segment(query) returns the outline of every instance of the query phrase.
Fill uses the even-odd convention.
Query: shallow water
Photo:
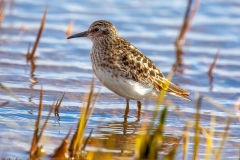
[[[121,35],[130,41],[157,65],[166,76],[176,61],[176,55],[174,43],[182,23],[186,5],[186,1],[144,1],[105,1],[101,3],[95,0],[83,1],[61,1],[57,5],[56,1],[49,1],[45,0],[39,1],[19,0],[13,2],[6,11],[1,30],[0,59],[0,82],[13,90],[16,95],[26,103],[20,103],[5,91],[0,89],[0,102],[9,101],[7,105],[0,107],[0,155],[4,157],[26,157],[30,147],[33,130],[38,109],[39,91],[42,85],[44,90],[44,108],[43,112],[44,118],[48,113],[48,105],[51,105],[55,97],[60,98],[64,91],[66,94],[59,112],[60,116],[60,122],[57,121],[58,117],[52,116],[44,133],[44,137],[41,143],[48,142],[44,147],[48,154],[52,153],[54,148],[59,145],[73,124],[77,122],[84,93],[88,92],[93,74],[89,54],[92,45],[90,40],[85,38],[66,40],[66,29],[70,21],[74,21],[74,33],[85,31],[94,20],[105,19],[115,24]],[[183,66],[179,68],[181,74],[174,74],[173,82],[190,91],[193,100],[195,91],[207,95],[234,112],[233,107],[235,102],[240,95],[240,62],[240,36],[240,18],[240,2],[236,0],[218,0],[211,1],[203,0],[193,21],[191,29],[186,36],[187,45],[183,47]],[[120,134],[118,143],[128,141],[120,136],[124,133],[122,125],[114,125],[110,122],[122,122],[125,106],[125,100],[107,89],[95,78],[96,88],[100,88],[101,93],[90,121],[87,132],[94,127],[93,137],[97,138],[101,137],[108,139],[109,134]],[[171,97],[167,97],[174,104],[169,107],[170,112],[167,121],[166,133],[174,137],[180,137],[186,120],[193,120],[195,111],[194,102],[190,102]],[[46,23],[36,52],[37,58],[35,62],[36,68],[33,73],[31,65],[26,63],[26,55],[29,43],[34,43],[46,4],[49,6]],[[225,127],[224,119],[229,115],[204,100],[201,111],[203,117],[201,121],[203,126],[209,127],[210,114],[218,115],[216,131],[224,131]],[[238,157],[238,144],[240,140],[240,125],[235,119],[231,124],[229,138],[225,146],[223,154],[231,159]],[[208,71],[219,48],[220,50],[216,65],[213,71],[213,87],[210,91]],[[143,102],[143,112],[150,115],[154,108],[156,102],[152,100],[149,104]],[[136,118],[137,107],[135,102],[131,101],[131,108],[129,122],[134,122]],[[104,146],[98,147],[106,151],[119,153],[124,147],[119,146],[109,149]],[[128,127],[126,131],[131,136],[135,136],[132,131],[134,126],[138,131],[141,121],[133,126]],[[204,144],[200,148],[201,157],[205,156]],[[184,117],[178,116],[177,112],[185,113]],[[132,148],[125,149],[133,153],[134,143]],[[29,80],[37,80],[36,85]],[[182,157],[180,149],[177,156]],[[151,116],[147,116],[147,120],[151,121]],[[29,109],[24,104],[31,106]],[[216,136],[216,145],[218,140]]]

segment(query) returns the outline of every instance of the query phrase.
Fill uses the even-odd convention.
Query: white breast
[[[93,69],[98,79],[100,80],[103,85],[107,87],[107,88],[120,96],[130,99],[136,100],[140,100],[150,97],[153,90],[153,86],[151,85],[144,85],[140,83],[133,81],[133,80],[118,76],[118,77],[113,76],[110,71],[109,73],[108,71],[93,65]]]

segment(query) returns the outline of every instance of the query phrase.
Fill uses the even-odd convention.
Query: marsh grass
[[[8,7],[12,2],[12,0],[1,0],[0,3],[0,26],[1,26],[5,16],[5,12]]]
[[[28,108],[33,108],[31,106],[27,104],[24,100],[20,99],[11,89],[12,88],[7,87],[7,86],[0,82],[0,89],[3,90],[16,100],[24,106]],[[7,102],[2,103],[5,105],[9,103]]]
[[[36,67],[35,61],[36,57],[35,54],[41,37],[44,27],[45,23],[48,10],[48,6],[47,5],[43,15],[41,22],[36,38],[35,42],[31,51],[31,44],[29,43],[27,52],[26,57],[26,59],[27,65],[30,61],[31,69],[30,74],[31,78],[30,80],[32,84],[31,83],[30,88],[34,88],[32,87],[37,83],[37,79],[34,75],[34,73],[36,69],[37,65]],[[20,34],[23,32],[21,27]]]
[[[70,21],[67,27],[66,32],[66,38],[70,36],[72,33],[73,28],[74,24],[74,23],[73,19],[72,21]],[[69,40],[68,38],[67,40]]]
[[[193,0],[188,0],[188,4],[186,9],[184,18],[183,23],[180,30],[179,35],[176,40],[175,43],[176,46],[180,46],[184,45],[184,39],[186,34],[189,30],[193,19],[197,11],[200,4],[201,0],[195,0],[195,2],[192,11],[191,9],[191,5],[192,7]]]
[[[94,106],[97,100],[99,92],[93,100],[94,92],[94,88],[93,79],[91,89],[89,94],[85,94],[83,101],[88,103],[84,103],[81,110],[81,116],[80,116],[76,132],[74,134],[69,147],[70,153],[71,154],[70,157],[81,158],[82,156],[82,151],[83,151],[85,147],[87,142],[83,143],[84,134],[86,127],[93,112]],[[89,139],[88,137],[87,140]],[[91,136],[91,133],[90,134]]]
[[[54,115],[58,117],[58,124],[60,122],[59,109],[63,100],[64,96],[65,96],[65,92],[64,92],[60,100],[57,100],[57,101],[54,107]]]
[[[29,155],[30,159],[36,159],[41,157],[45,154],[44,151],[43,146],[39,146],[39,142],[43,134],[43,132],[46,127],[48,121],[52,112],[53,108],[53,106],[51,107],[48,115],[47,118],[46,118],[41,130],[40,129],[40,124],[42,111],[43,105],[43,91],[41,88],[39,104],[38,109],[38,114],[37,118],[33,135],[31,149],[30,147]]]
[[[175,48],[176,60],[172,67],[172,70],[177,73],[183,74],[185,68],[189,69],[190,67],[186,65],[184,65],[183,60],[183,55],[185,54],[182,47],[187,44],[185,42],[185,37],[187,33],[190,29],[191,24],[196,13],[200,5],[201,0],[195,0],[195,3],[193,4],[193,0],[188,0],[188,2],[185,13],[181,28],[180,27],[179,33],[175,41]],[[193,5],[193,9],[192,10],[192,5]]]
[[[219,55],[220,50],[219,48],[214,58],[213,62],[210,67],[208,73],[209,78],[210,90],[214,89],[213,88],[213,69],[215,68],[217,60]]]
[[[27,57],[27,61],[34,61],[36,51],[41,37],[43,29],[44,29],[45,21],[46,21],[46,17],[48,9],[48,6],[47,6],[44,13],[43,17],[41,21],[40,27],[38,31],[38,34],[37,34],[35,42],[33,48],[31,52],[28,52],[27,56],[25,57]]]

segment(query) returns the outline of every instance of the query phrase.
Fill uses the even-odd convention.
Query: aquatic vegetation
[[[44,25],[46,20],[47,10],[48,12],[48,7],[46,7],[42,20],[40,26],[38,33],[36,37],[36,39],[32,50],[30,54],[30,52],[28,52],[26,57],[27,59],[27,61],[34,61],[35,57],[36,50],[38,46],[42,33],[43,29],[44,29]]]
[[[205,159],[211,159],[211,157],[215,157],[215,159],[221,159],[221,153],[224,146],[225,142],[228,137],[228,132],[230,128],[230,122],[236,117],[232,111],[226,108],[207,96],[198,96],[196,93],[195,104],[196,111],[195,116],[195,122],[186,121],[186,123],[181,137],[169,141],[175,142],[175,144],[164,157],[160,158],[159,156],[159,152],[164,145],[163,141],[169,138],[164,133],[166,123],[168,108],[162,104],[164,97],[164,91],[162,91],[156,104],[156,109],[153,114],[153,118],[150,123],[145,122],[144,116],[142,120],[143,122],[140,127],[140,131],[136,135],[135,144],[136,142],[135,156],[131,158],[123,156],[117,159],[134,159],[138,160],[145,159],[159,159],[170,160],[175,159],[178,150],[182,147],[182,154],[184,160],[188,159],[189,154],[193,155],[193,159],[198,159],[199,152],[198,152],[200,144],[205,143]],[[91,91],[84,96],[83,105],[81,108],[81,112],[75,133],[71,136],[73,125],[59,147],[55,150],[53,155],[47,155],[55,159],[66,159],[70,158],[81,159],[112,159],[117,157],[112,153],[106,153],[99,151],[85,150],[85,149],[89,142],[91,136],[94,131],[90,131],[89,135],[85,139],[84,136],[88,122],[93,112],[94,106],[99,95],[99,91],[94,97],[94,84],[92,80]],[[201,116],[200,112],[203,99],[211,103],[215,104],[215,106],[223,110],[233,118],[226,118],[226,127],[220,142],[218,145],[214,144],[213,139],[215,135],[214,128],[216,120],[215,115],[211,116],[210,129],[207,129],[201,125]],[[64,96],[62,96],[59,102],[53,104],[39,134],[40,127],[39,127],[41,116],[41,112],[43,104],[43,89],[40,93],[39,109],[34,132],[32,141],[32,145],[29,154],[31,159],[41,158],[46,153],[43,147],[49,144],[38,146],[39,142],[53,109],[59,108]],[[193,140],[194,148],[191,154],[188,149],[190,141],[190,129],[194,130]],[[90,144],[93,146],[103,142],[99,139],[95,139],[95,142]],[[113,139],[109,139],[107,143],[111,146],[114,143],[115,135]],[[157,126],[152,123],[159,121]],[[168,79],[173,75],[169,74]],[[202,142],[202,138],[207,141]],[[162,106],[162,110],[158,109]],[[127,143],[124,147],[128,147]],[[201,133],[204,137],[201,138]]]
[[[214,69],[216,65],[216,61],[217,61],[220,50],[219,48],[214,58],[214,60],[209,69],[208,73],[210,86],[210,90],[214,89],[213,88],[213,69]]]
[[[0,26],[1,26],[5,16],[5,12],[8,7],[12,2],[12,0],[1,0],[0,3]]]
[[[43,90],[41,90],[40,95],[40,97],[38,109],[38,116],[36,121],[35,128],[33,135],[31,149],[30,147],[29,155],[30,159],[37,159],[41,157],[45,154],[45,152],[43,148],[43,146],[40,146],[38,145],[41,138],[43,134],[43,132],[46,126],[52,112],[53,108],[54,107],[51,107],[48,115],[47,118],[46,118],[41,130],[40,129],[41,114],[43,106]]]
[[[184,45],[184,42],[185,44],[184,38],[186,34],[189,30],[191,25],[191,23],[197,11],[200,4],[201,0],[196,0],[193,7],[193,8],[191,12],[191,6],[193,2],[193,0],[188,0],[188,4],[186,10],[184,18],[183,23],[180,30],[179,35],[176,40],[175,43],[176,46],[180,46]]]

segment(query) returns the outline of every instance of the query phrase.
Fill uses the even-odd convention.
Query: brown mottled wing
[[[123,72],[124,70],[124,75],[126,78],[130,78],[136,81],[140,82],[144,84],[150,84],[154,85],[159,92],[160,88],[158,88],[159,85],[157,81],[158,80],[160,84],[161,79],[165,79],[164,75],[161,72],[151,60],[144,55],[135,47],[129,42],[122,38],[118,40],[114,46],[113,52],[118,52],[113,55],[119,55],[115,57],[119,57],[117,61],[120,66],[119,66]]]
[[[129,42],[127,40],[120,38],[117,45],[116,43],[113,51],[117,52],[119,59],[118,57],[118,62],[119,66],[123,72],[122,76],[124,76],[128,78],[130,78],[136,81],[147,85],[149,83],[153,85],[155,90],[159,91],[163,90],[162,89],[167,91],[172,92],[185,99],[186,99],[190,100],[186,97],[191,93],[175,85],[167,80],[162,73],[151,60],[144,55],[135,47]],[[167,84],[169,84],[168,88]]]

